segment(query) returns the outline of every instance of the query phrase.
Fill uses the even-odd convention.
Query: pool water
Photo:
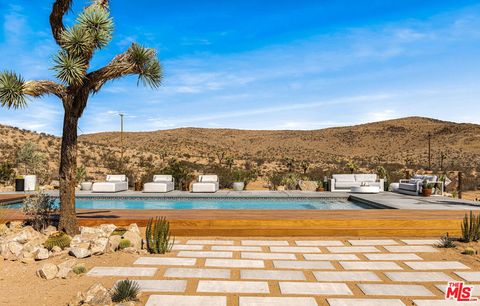
[[[179,210],[196,209],[200,209],[253,210],[359,210],[372,208],[365,204],[344,199],[247,199],[150,199],[85,199],[76,199],[76,208],[81,209],[158,209],[175,209]],[[12,205],[12,208],[20,208],[22,204]]]

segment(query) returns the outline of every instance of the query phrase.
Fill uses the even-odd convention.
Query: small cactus
[[[131,244],[130,240],[123,238],[122,238],[119,243],[118,248],[120,250],[122,250],[131,246]]]
[[[462,254],[469,255],[475,255],[477,253],[476,250],[470,247],[466,247],[468,248],[465,248],[463,252],[462,253]]]
[[[56,246],[60,247],[61,249],[65,249],[65,248],[70,246],[71,238],[70,236],[63,232],[57,232],[52,234],[51,234],[44,243],[44,247],[48,249],[50,251]]]
[[[158,254],[164,254],[171,251],[174,243],[174,238],[172,242],[169,242],[171,238],[169,224],[165,217],[156,217],[149,220],[146,227],[146,246],[149,253]]]
[[[87,272],[87,270],[85,266],[81,264],[79,264],[74,266],[73,265],[72,271],[77,275],[83,274]]]

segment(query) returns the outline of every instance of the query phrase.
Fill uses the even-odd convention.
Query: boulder
[[[41,231],[43,235],[50,236],[52,234],[57,232],[57,228],[53,226],[49,225],[51,226],[49,226],[43,230]]]
[[[8,235],[10,233],[10,229],[8,228],[6,224],[0,224],[0,237]]]
[[[51,250],[54,254],[62,252],[62,248],[61,248],[58,246],[54,246]]]
[[[111,234],[117,227],[113,224],[103,224],[98,227],[105,233],[107,237],[111,235]]]
[[[119,243],[121,239],[121,236],[117,235],[115,235],[109,237],[106,251],[109,253],[113,253],[114,252],[118,249]]]
[[[34,253],[35,257],[35,260],[41,260],[48,259],[49,257],[49,251],[45,248],[40,248]]]
[[[35,261],[35,259],[33,258],[25,257],[24,256],[21,260],[22,263],[27,264],[34,263]]]
[[[22,228],[23,222],[19,221],[11,221],[8,226],[10,230],[15,232],[21,230]]]
[[[75,264],[76,264],[76,260],[75,259],[72,259],[65,261],[58,265],[58,267],[59,269],[64,268],[68,268],[72,269]]]
[[[68,275],[72,270],[72,268],[66,267],[61,267],[60,269],[59,267],[57,274],[56,273],[56,278],[60,278],[65,279],[69,276]]]
[[[108,241],[109,243],[109,239],[105,237],[102,237],[95,240],[90,244],[90,248],[91,254],[96,255],[100,255],[106,252]]]
[[[121,250],[124,251],[122,252],[134,254],[138,252],[138,251],[139,250],[134,247],[128,247]]]
[[[89,257],[91,254],[90,250],[86,249],[88,248],[76,247],[74,247],[70,249],[70,254],[74,256],[79,259]]]
[[[111,296],[110,295],[109,290],[105,288],[102,284],[98,283],[97,283],[93,285],[90,288],[82,294],[82,301],[84,304],[95,305],[108,305],[112,304]]]
[[[12,241],[7,244],[7,245],[10,252],[17,257],[19,257],[23,249],[23,245],[21,243],[14,241]]]
[[[133,224],[131,224],[128,228],[127,230],[131,232],[138,233],[136,234],[140,235],[140,231],[137,224],[135,223]]]
[[[300,180],[298,183],[300,190],[305,191],[316,191],[318,187],[318,183],[314,181],[306,181]]]
[[[55,265],[51,263],[45,263],[41,268],[37,270],[37,275],[42,278],[49,280],[55,278],[58,272],[58,267]]]
[[[138,249],[141,249],[142,244],[142,240],[140,234],[134,231],[126,231],[122,237],[131,241],[131,247]]]

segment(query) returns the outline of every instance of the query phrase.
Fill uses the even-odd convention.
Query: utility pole
[[[124,169],[123,166],[124,147],[123,139],[124,123],[124,115],[125,114],[121,113],[119,115],[121,119],[121,128],[120,132],[121,148],[121,154],[120,165],[122,170]]]
[[[428,170],[429,170],[433,169],[431,167],[431,133],[428,133]]]

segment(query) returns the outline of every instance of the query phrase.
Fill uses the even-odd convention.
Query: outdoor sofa
[[[218,176],[216,175],[200,175],[198,178],[197,182],[193,183],[192,188],[192,192],[195,193],[213,193],[218,191],[219,189],[219,183]]]
[[[144,184],[144,187],[143,192],[146,193],[164,193],[169,192],[174,190],[174,178],[170,175],[154,175],[153,178],[153,182],[151,182]]]
[[[409,195],[418,195],[422,193],[423,185],[425,181],[430,184],[434,184],[437,189],[439,185],[441,189],[441,193],[443,196],[444,186],[444,182],[438,181],[438,177],[435,175],[423,175],[415,174],[412,178],[408,179],[404,179],[400,180],[398,186],[395,190],[396,192]]]
[[[107,175],[106,180],[105,182],[97,182],[92,185],[92,192],[97,193],[112,193],[124,191],[128,190],[128,178],[124,175]]]
[[[330,182],[330,192],[349,192],[352,187],[371,186],[378,186],[380,191],[384,191],[384,179],[378,179],[377,174],[334,174]]]

